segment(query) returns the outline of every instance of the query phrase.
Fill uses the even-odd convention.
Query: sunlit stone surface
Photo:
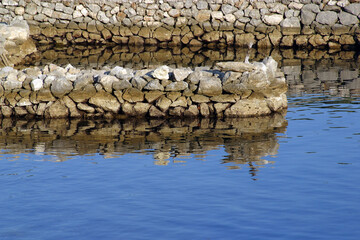
[[[267,57],[263,61],[250,63],[238,62],[219,62],[212,68],[174,69],[164,65],[153,69],[136,70],[117,66],[112,69],[95,70],[91,69],[80,70],[69,64],[63,67],[52,64],[40,68],[36,67],[19,70],[8,67],[0,69],[0,105],[8,108],[1,108],[0,115],[7,117],[14,116],[57,118],[77,117],[82,118],[97,118],[150,117],[154,118],[165,117],[246,117],[269,115],[287,108],[287,99],[285,94],[287,90],[287,85],[283,74],[278,67],[278,63],[271,57]],[[25,108],[24,102],[28,103]]]

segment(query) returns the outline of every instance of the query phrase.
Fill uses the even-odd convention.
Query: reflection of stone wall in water
[[[0,119],[0,147],[11,155],[28,151],[34,151],[41,155],[51,155],[44,160],[55,161],[64,161],[75,155],[92,154],[103,154],[104,158],[114,157],[128,153],[152,154],[156,164],[160,165],[185,161],[190,154],[197,156],[206,155],[208,151],[223,147],[228,155],[221,161],[227,165],[248,164],[260,165],[267,162],[261,158],[277,154],[278,146],[277,133],[283,133],[286,129],[287,123],[284,116],[279,113],[271,116],[252,118],[218,120],[220,119],[187,119],[181,120],[177,119],[165,120],[133,120],[129,121],[123,120],[101,121],[56,119],[48,120],[24,120]]]

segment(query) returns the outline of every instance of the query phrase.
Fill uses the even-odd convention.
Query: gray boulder
[[[205,80],[200,80],[198,91],[198,93],[207,96],[213,96],[220,95],[222,92],[222,85],[220,79],[216,77],[212,77]]]
[[[72,82],[63,77],[64,78],[57,78],[51,83],[51,87],[50,88],[51,92],[55,97],[60,98],[65,95],[69,93],[73,89],[73,85]]]
[[[173,82],[167,85],[165,89],[165,91],[182,91],[188,88],[188,83],[184,82],[185,81],[181,81],[177,82]]]
[[[319,13],[318,13],[316,17],[316,21],[321,24],[332,26],[337,22],[338,18],[338,14],[336,12],[332,11],[324,11]]]
[[[344,10],[347,12],[356,16],[359,16],[360,14],[360,3],[353,3],[351,4],[350,4],[344,7]]]
[[[339,15],[339,19],[341,24],[346,25],[353,25],[358,23],[359,21],[359,19],[355,16],[349,13],[345,12],[340,12]]]

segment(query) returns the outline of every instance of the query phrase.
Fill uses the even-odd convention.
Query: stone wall
[[[249,63],[245,62],[220,62],[216,64],[216,68],[200,67],[194,69],[188,68],[181,68],[173,69],[164,65],[154,69],[134,70],[117,66],[111,69],[95,70],[81,70],[69,65],[64,68],[53,64],[48,65],[41,69],[37,67],[18,70],[9,67],[1,68],[0,73],[0,115],[7,117],[13,116],[31,118],[35,117],[48,118],[112,118],[145,117],[155,118],[174,117],[178,118],[205,117],[215,116],[219,118],[226,117],[245,117],[269,115],[275,112],[280,112],[287,107],[287,100],[286,95],[287,87],[283,73],[278,69],[276,61],[269,57],[260,62]]]
[[[80,0],[73,1],[64,0],[2,0],[0,4],[0,21],[8,22],[15,17],[26,19],[31,27],[31,35],[41,43],[53,42],[58,44],[79,43],[103,43],[112,42],[118,44],[141,45],[192,45],[221,46],[225,45],[246,46],[253,43],[259,48],[265,48],[274,46],[291,47],[295,45],[301,47],[319,47],[340,48],[344,46],[357,45],[360,35],[359,23],[360,9],[360,4],[358,0],[297,0],[293,1],[285,0],[188,0],[179,1],[171,0]]]

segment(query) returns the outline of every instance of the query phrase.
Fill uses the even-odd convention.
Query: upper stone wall
[[[100,43],[113,42],[118,44],[175,46],[182,45],[226,45],[247,46],[254,43],[260,48],[276,46],[289,47],[295,46],[306,47],[323,47],[338,48],[349,45],[356,45],[360,37],[359,21],[360,11],[360,0],[293,0],[260,0],[256,1],[232,0],[187,0],[183,1],[165,0],[79,0],[72,1],[57,0],[3,0],[0,4],[0,21],[9,22],[15,18],[25,19],[31,27],[31,35],[42,43],[55,43],[59,44],[78,43]]]

